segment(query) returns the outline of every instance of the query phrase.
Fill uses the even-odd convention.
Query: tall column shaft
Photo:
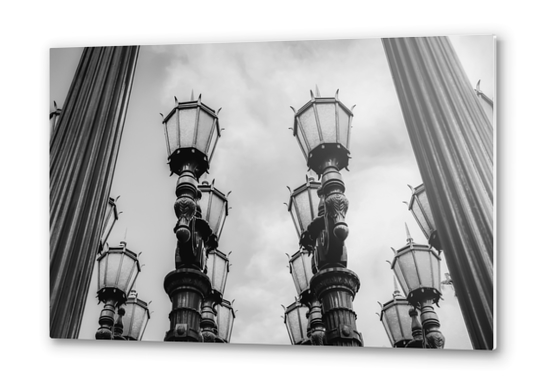
[[[477,349],[493,349],[493,157],[493,127],[485,114],[448,38],[444,37],[410,38],[383,39],[383,43],[412,145],[426,190],[438,233],[453,280],[460,306],[473,347]]]
[[[321,302],[323,319],[326,331],[325,334],[325,344],[337,346],[363,346],[361,335],[357,330],[356,323],[356,315],[353,309],[353,300],[356,293],[359,289],[360,283],[356,274],[348,269],[339,267],[335,268],[326,268],[315,274],[311,280],[311,289],[319,300]]]
[[[177,341],[198,342],[202,342],[201,325],[202,315],[201,315],[203,299],[211,292],[211,284],[209,278],[204,273],[192,268],[181,268],[169,273],[165,278],[164,283],[164,287],[172,303],[172,310],[169,315],[170,323],[170,329],[166,334],[165,341]]]
[[[55,338],[77,338],[93,269],[122,134],[139,50],[137,46],[122,47],[105,47],[85,48],[50,143],[50,337]]]

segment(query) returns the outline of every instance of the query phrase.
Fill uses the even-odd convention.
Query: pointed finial
[[[295,108],[291,106],[289,107],[293,110],[294,114],[297,113]]]
[[[53,101],[54,106],[55,110],[58,109],[56,101]]]
[[[394,254],[397,254],[396,250],[392,247],[390,247]]]
[[[409,229],[406,223],[405,222],[405,226],[407,238],[407,243],[412,243],[413,241],[413,239],[409,231]]]
[[[353,105],[350,110],[352,113],[353,111],[356,106],[357,105]]]
[[[337,89],[335,95],[335,99],[338,100],[339,100],[339,96],[338,98],[339,94],[339,89]]]
[[[481,79],[479,80],[478,81],[476,85],[476,90],[479,92],[480,91],[480,87]]]
[[[412,193],[414,193],[414,189],[411,185],[407,184],[407,185],[410,189]]]
[[[191,90],[190,101],[193,101],[194,99],[194,93],[193,89]]]
[[[217,111],[216,114],[217,116],[219,114],[222,108],[221,106]]]
[[[178,100],[176,96],[174,96],[175,103],[178,104]]]
[[[311,99],[313,102],[315,98],[314,97],[313,91],[311,89],[310,92]]]
[[[198,104],[201,103],[202,94],[199,94],[198,99]]]
[[[320,92],[318,87],[316,83],[315,88],[316,97],[320,97]]]

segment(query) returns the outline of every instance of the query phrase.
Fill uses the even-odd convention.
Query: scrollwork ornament
[[[347,213],[349,205],[349,201],[344,194],[339,192],[335,192],[326,196],[325,200],[326,214],[332,221],[334,225],[333,230],[334,235],[343,242],[347,238],[348,234],[348,227],[345,222],[346,213]]]
[[[178,220],[175,230],[176,235],[179,241],[186,243],[190,239],[191,235],[189,226],[191,221],[195,216],[197,207],[196,202],[192,198],[185,196],[180,196],[176,201],[174,205],[175,212]]]
[[[431,330],[433,331],[429,331],[426,335],[426,343],[428,348],[439,349],[443,349],[445,344],[445,338],[443,334],[439,331],[437,330]]]

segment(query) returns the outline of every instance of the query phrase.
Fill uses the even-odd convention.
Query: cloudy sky
[[[347,217],[350,233],[346,243],[349,257],[348,267],[358,274],[362,285],[353,304],[358,317],[357,325],[367,347],[391,347],[378,316],[379,304],[392,298],[393,278],[388,263],[394,257],[390,247],[399,248],[406,243],[404,224],[408,225],[416,243],[427,242],[404,204],[411,197],[407,183],[415,187],[422,182],[410,144],[380,39],[349,40],[188,45],[142,46],[138,63],[111,195],[119,196],[118,207],[122,213],[109,239],[111,246],[126,239],[129,248],[141,255],[142,271],[135,285],[141,299],[150,301],[151,318],[143,340],[161,341],[169,327],[168,314],[172,306],[163,288],[163,277],[174,268],[175,236],[172,230],[176,221],[174,210],[176,176],[170,177],[160,113],[166,115],[174,106],[174,95],[181,101],[188,101],[192,92],[213,109],[222,108],[219,121],[225,130],[218,143],[207,179],[224,193],[231,191],[229,202],[231,209],[222,234],[219,250],[230,254],[231,264],[225,295],[226,299],[233,300],[237,312],[231,342],[247,344],[289,344],[281,306],[293,303],[296,293],[288,268],[287,254],[293,254],[298,248],[298,239],[285,204],[290,196],[287,187],[295,188],[304,182],[307,169],[304,158],[292,133],[293,113],[290,106],[298,109],[310,99],[309,91],[317,85],[322,96],[333,96],[338,88],[340,100],[349,107],[355,105],[350,148],[352,158],[348,169],[342,172],[350,205]],[[491,36],[453,36],[452,41],[473,86],[481,78],[482,90],[491,98],[494,91],[493,40]],[[78,48],[51,49],[51,109],[54,100],[62,107],[82,50]],[[447,348],[471,349],[453,289],[446,287],[438,313]],[[79,338],[94,339],[100,309],[95,298],[96,280],[94,275]]]

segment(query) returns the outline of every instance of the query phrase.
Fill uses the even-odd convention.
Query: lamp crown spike
[[[315,97],[314,99],[314,94],[312,90],[310,90],[310,91],[311,100],[314,101]]]
[[[190,98],[191,101],[194,100],[194,92],[192,88]]]
[[[320,97],[320,92],[318,87],[316,83],[315,85],[315,89],[316,97]]]
[[[409,243],[409,244],[413,242],[413,239],[411,235],[407,224],[405,222],[405,226],[407,238],[407,243]]]

